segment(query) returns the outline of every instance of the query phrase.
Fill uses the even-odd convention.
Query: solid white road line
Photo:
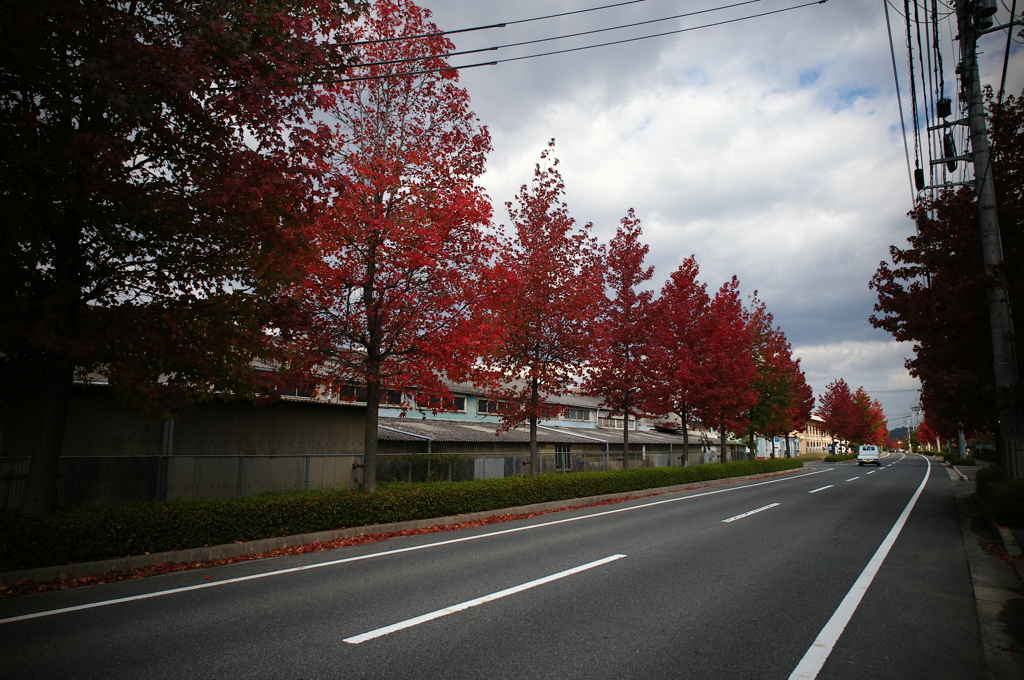
[[[925,459],[928,464],[922,481],[892,528],[836,610],[830,619],[825,625],[790,676],[790,680],[814,680],[817,676],[854,613],[904,526],[910,514],[923,491],[930,475],[931,464]]]
[[[780,503],[776,502],[748,512],[723,520],[722,519],[722,523],[729,523],[755,514],[780,505]]]
[[[37,618],[169,595],[314,569],[358,561],[391,556],[403,553],[483,539],[589,519],[712,495],[724,493],[816,475],[829,470],[820,470],[788,477],[782,477],[740,486],[735,486],[683,496],[679,496],[637,505],[508,529],[374,553],[315,563],[297,567],[254,574],[246,576],[158,591],[135,596],[100,601],[76,606],[0,619],[0,624],[10,623]]]
[[[516,586],[403,621],[342,640],[350,644],[358,644],[458,612],[476,606],[487,603],[560,579],[624,558],[624,554],[617,554],[602,559],[544,577]]]

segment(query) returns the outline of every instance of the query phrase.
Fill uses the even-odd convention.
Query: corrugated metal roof
[[[380,418],[378,436],[382,441],[421,441],[425,438],[440,442],[529,442],[529,428],[525,426],[498,433],[498,423],[465,423],[457,421],[450,421],[398,418]],[[538,428],[538,441],[542,443],[593,443],[597,440],[611,445],[622,444],[622,430],[598,428],[561,427],[544,425]],[[629,436],[630,444],[670,444],[682,446],[683,435],[649,431],[630,430]],[[700,438],[692,433],[689,438],[691,445],[700,445]],[[711,441],[717,445],[717,438]]]

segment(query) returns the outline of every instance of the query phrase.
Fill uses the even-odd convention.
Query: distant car
[[[857,458],[859,466],[863,466],[866,464],[875,464],[876,466],[880,466],[880,456],[878,447],[874,445],[861,445],[858,450]]]

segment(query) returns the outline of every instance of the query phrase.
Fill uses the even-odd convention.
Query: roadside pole
[[[1003,463],[1011,478],[1017,478],[1024,469],[1024,441],[1022,437],[1022,409],[1017,401],[1018,371],[1014,345],[1011,307],[1002,272],[1003,256],[989,146],[987,123],[981,86],[976,44],[981,31],[980,22],[991,16],[995,6],[976,0],[957,0],[961,53],[960,70],[964,96],[968,98],[969,121],[983,255],[986,272],[994,275],[995,279],[987,292],[995,383],[1001,394],[1010,398],[1009,403],[1001,408],[999,414],[1000,437],[1003,448]]]

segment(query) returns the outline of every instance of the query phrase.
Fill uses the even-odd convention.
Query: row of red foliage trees
[[[853,391],[843,379],[836,379],[827,385],[825,393],[820,397],[817,413],[824,421],[824,429],[833,436],[835,442],[841,440],[855,444],[874,444],[878,446],[886,445],[888,438],[888,427],[883,408],[880,402],[871,398],[862,386]]]
[[[772,435],[798,430],[810,414],[814,397],[784,335],[756,296],[744,307],[735,277],[709,297],[692,256],[671,275],[657,298],[642,285],[651,278],[638,220],[631,210],[607,247],[569,215],[552,145],[543,152],[532,179],[507,206],[511,235],[491,227],[491,203],[478,184],[491,141],[442,55],[454,48],[411,0],[328,2],[320,0],[85,2],[11,0],[0,17],[0,57],[5,75],[0,133],[6,156],[0,168],[0,208],[11,226],[1,234],[0,381],[13,393],[31,386],[41,394],[40,429],[22,509],[44,513],[53,508],[56,470],[75,375],[102,372],[116,394],[160,417],[184,400],[208,397],[211,389],[240,398],[273,397],[281,382],[312,381],[329,388],[356,381],[368,387],[365,486],[375,488],[377,406],[384,389],[416,393],[421,404],[446,395],[444,378],[479,381],[507,403],[506,428],[549,414],[544,397],[562,394],[579,383],[627,416],[672,412],[727,432]],[[533,435],[532,471],[539,468]]]

